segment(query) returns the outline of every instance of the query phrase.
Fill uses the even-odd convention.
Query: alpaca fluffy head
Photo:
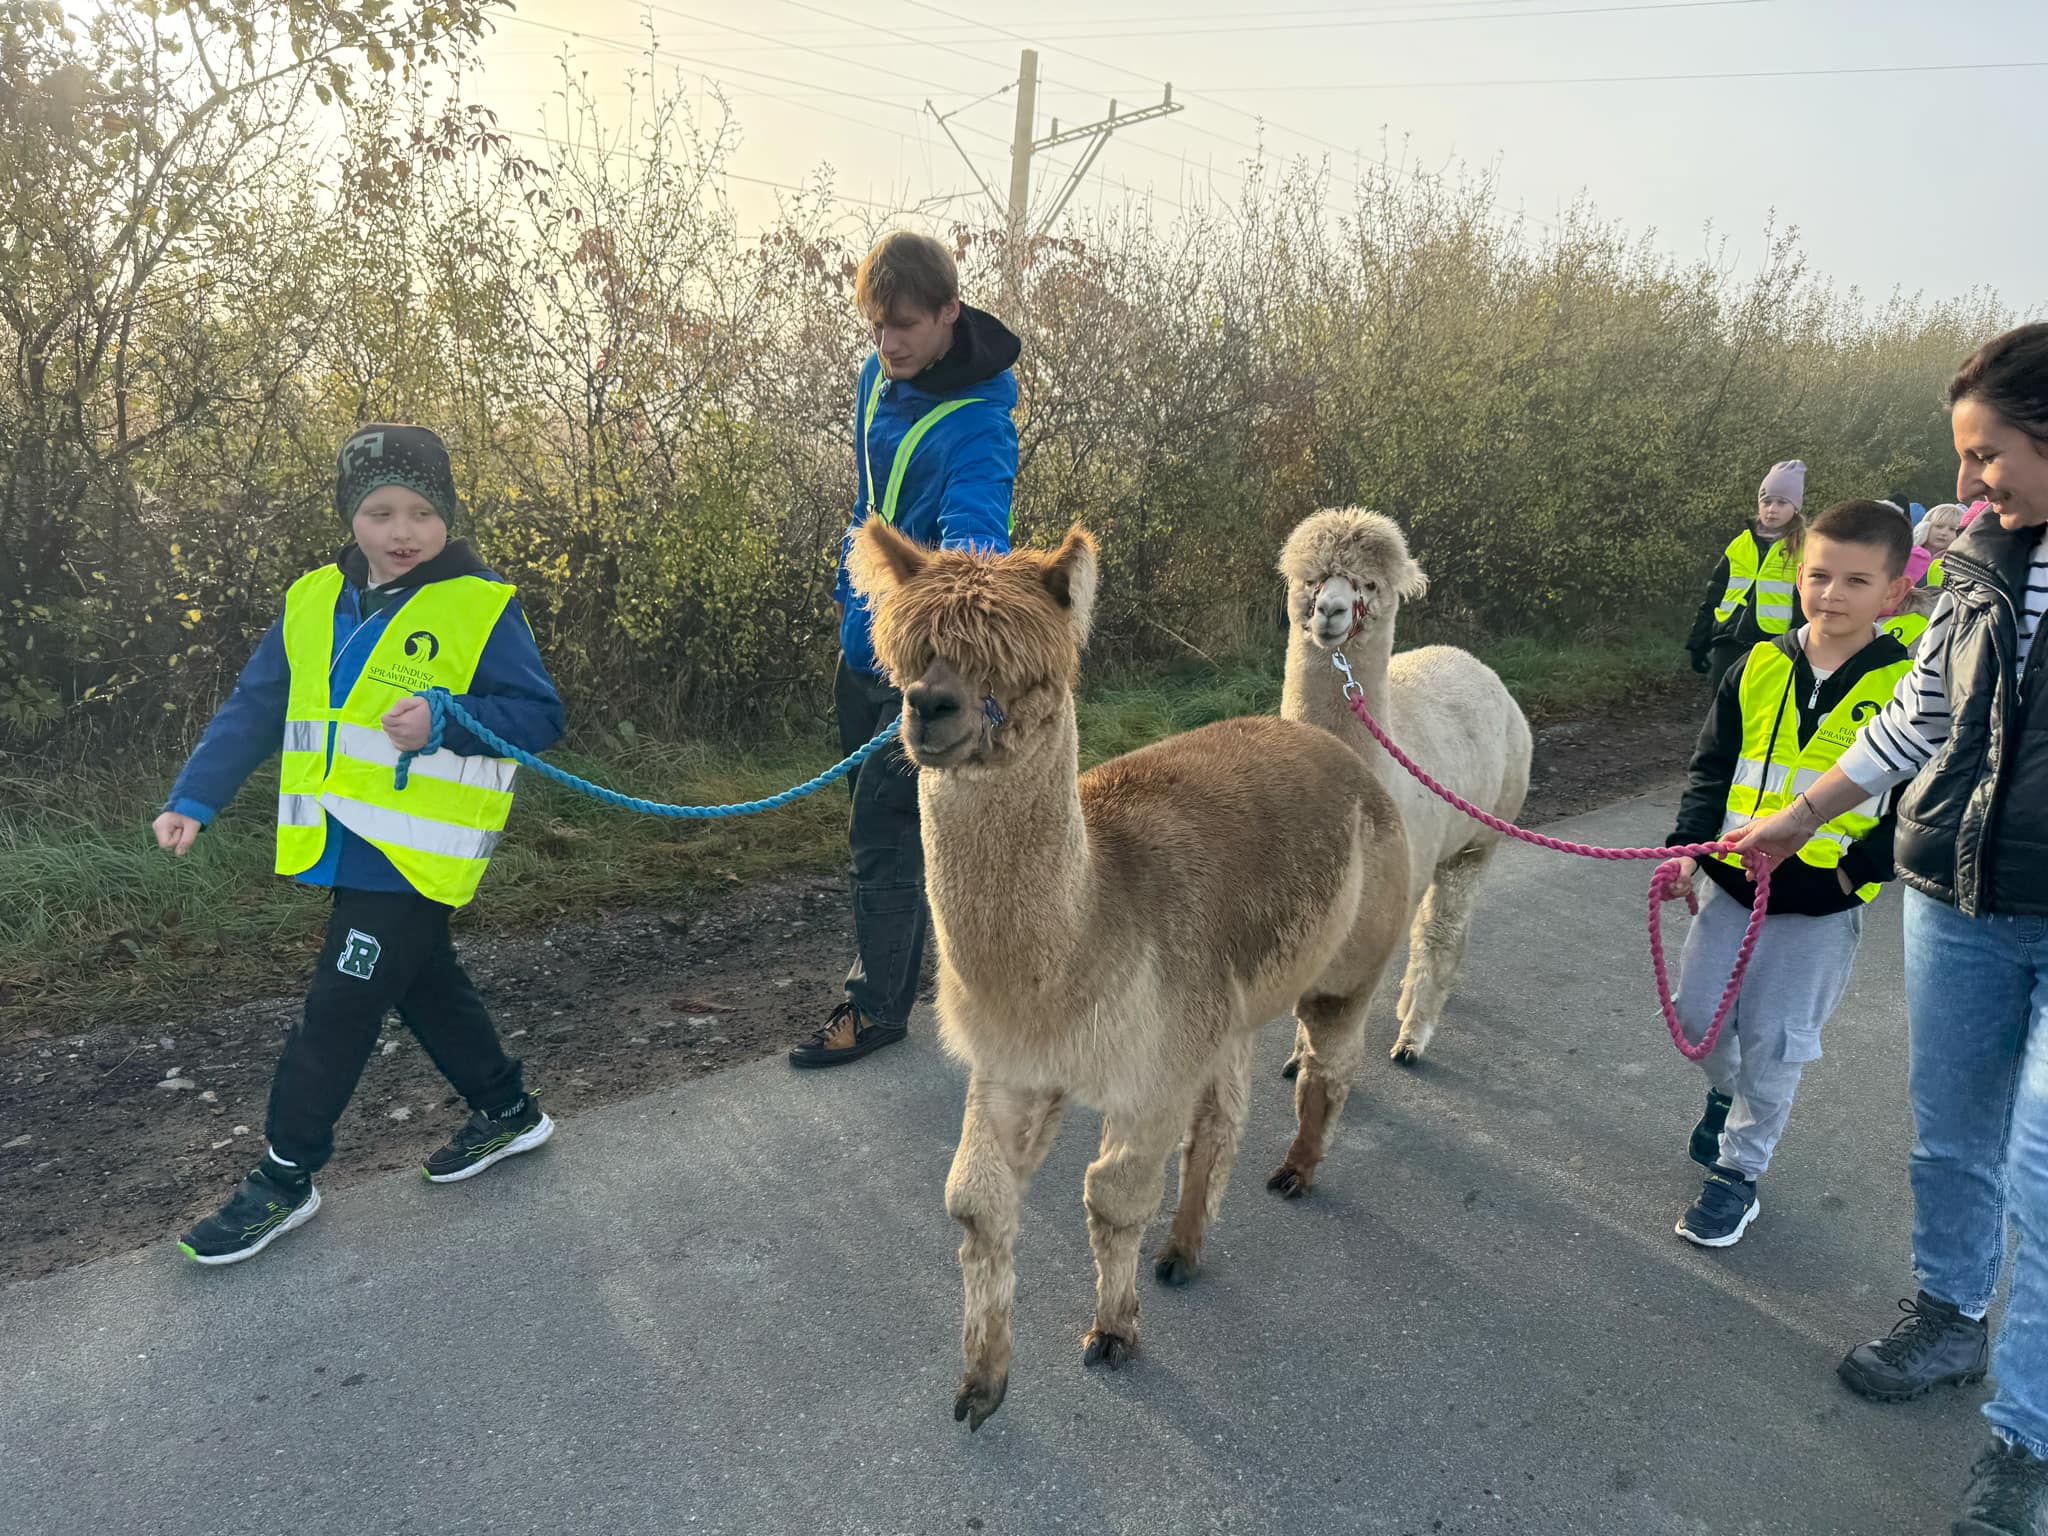
[[[1293,530],[1282,549],[1277,569],[1287,582],[1290,620],[1321,648],[1330,649],[1344,644],[1368,626],[1391,621],[1402,600],[1421,597],[1427,590],[1427,576],[1409,555],[1401,527],[1385,515],[1356,507],[1315,512]]]
[[[905,694],[903,742],[920,767],[946,768],[989,763],[1003,756],[1073,690],[1091,620],[1098,573],[1093,536],[1077,525],[1054,552],[1023,550],[1000,556],[927,549],[878,519],[868,519],[848,555],[851,583],[872,609],[875,655]]]

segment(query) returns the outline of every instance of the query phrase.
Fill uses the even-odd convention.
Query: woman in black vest
[[[1991,511],[1974,519],[1944,557],[1945,584],[1921,643],[1915,669],[1838,765],[1784,811],[1736,835],[1779,860],[1797,849],[1820,823],[1859,800],[1901,784],[1895,851],[1903,881],[1911,1092],[1917,1133],[1910,1168],[1915,1203],[1914,1252],[1919,1291],[1890,1335],[1855,1348],[1840,1365],[1842,1380],[1864,1396],[1897,1402],[1944,1383],[1978,1381],[1993,1364],[1998,1388],[1985,1409],[1996,1437],[1976,1466],[1957,1536],[2033,1536],[2048,1532],[2048,703],[2048,643],[2038,642],[2048,595],[2048,325],[2031,324],[1996,338],[1965,362],[1949,387],[1960,502],[1989,498]],[[1985,1317],[2002,1268],[2007,1218],[2018,1232],[2010,1294],[1995,1346],[1987,1352]]]

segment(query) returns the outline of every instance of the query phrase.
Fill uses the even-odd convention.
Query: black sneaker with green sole
[[[177,1244],[184,1256],[200,1265],[215,1266],[235,1263],[253,1257],[281,1236],[311,1219],[321,1205],[321,1196],[309,1176],[294,1179],[267,1161],[251,1172],[219,1211],[198,1223]]]
[[[527,1091],[514,1107],[497,1116],[476,1112],[448,1143],[426,1160],[422,1171],[428,1182],[445,1183],[468,1179],[506,1158],[530,1151],[545,1143],[552,1135],[555,1122],[540,1109],[535,1092]]]

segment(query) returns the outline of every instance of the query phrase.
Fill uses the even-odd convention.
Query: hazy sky
[[[1432,169],[1463,161],[1496,166],[1506,198],[1542,220],[1583,192],[1602,213],[1685,257],[1704,251],[1710,223],[1740,266],[1755,258],[1768,215],[1799,227],[1816,269],[1879,296],[1896,287],[1942,297],[1988,284],[2019,310],[2048,307],[2048,204],[2039,175],[2048,141],[2048,2],[2034,0],[1306,0],[1299,4],[1142,0],[933,0],[747,0],[523,0],[488,44],[475,94],[500,109],[508,127],[530,128],[558,77],[551,57],[567,45],[599,94],[618,102],[621,82],[653,26],[661,71],[695,91],[716,80],[732,101],[746,136],[729,167],[743,214],[764,217],[778,193],[760,182],[798,183],[828,163],[841,193],[889,204],[962,190],[961,216],[988,214],[973,177],[922,106],[927,95],[945,112],[1014,81],[1025,40],[1040,48],[1039,130],[1155,100],[1169,78],[1184,112],[1118,132],[1075,203],[1121,202],[1126,186],[1179,202],[1205,184],[1226,197],[1260,128],[1275,155],[1330,155],[1339,180],[1390,145]],[[1014,93],[964,109],[952,123],[999,197],[1006,192]],[[1071,147],[1037,163],[1038,188],[1049,191]]]

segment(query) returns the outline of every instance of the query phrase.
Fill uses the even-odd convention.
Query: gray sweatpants
[[[1785,1129],[1804,1064],[1821,1057],[1820,1032],[1848,986],[1863,924],[1861,907],[1823,917],[1772,915],[1765,921],[1735,1006],[1713,1052],[1700,1063],[1713,1087],[1733,1099],[1721,1143],[1721,1164],[1754,1179],[1764,1172]],[[1702,877],[1703,898],[1683,948],[1675,1007],[1689,1043],[1703,1039],[1732,969],[1748,922],[1749,910]]]

